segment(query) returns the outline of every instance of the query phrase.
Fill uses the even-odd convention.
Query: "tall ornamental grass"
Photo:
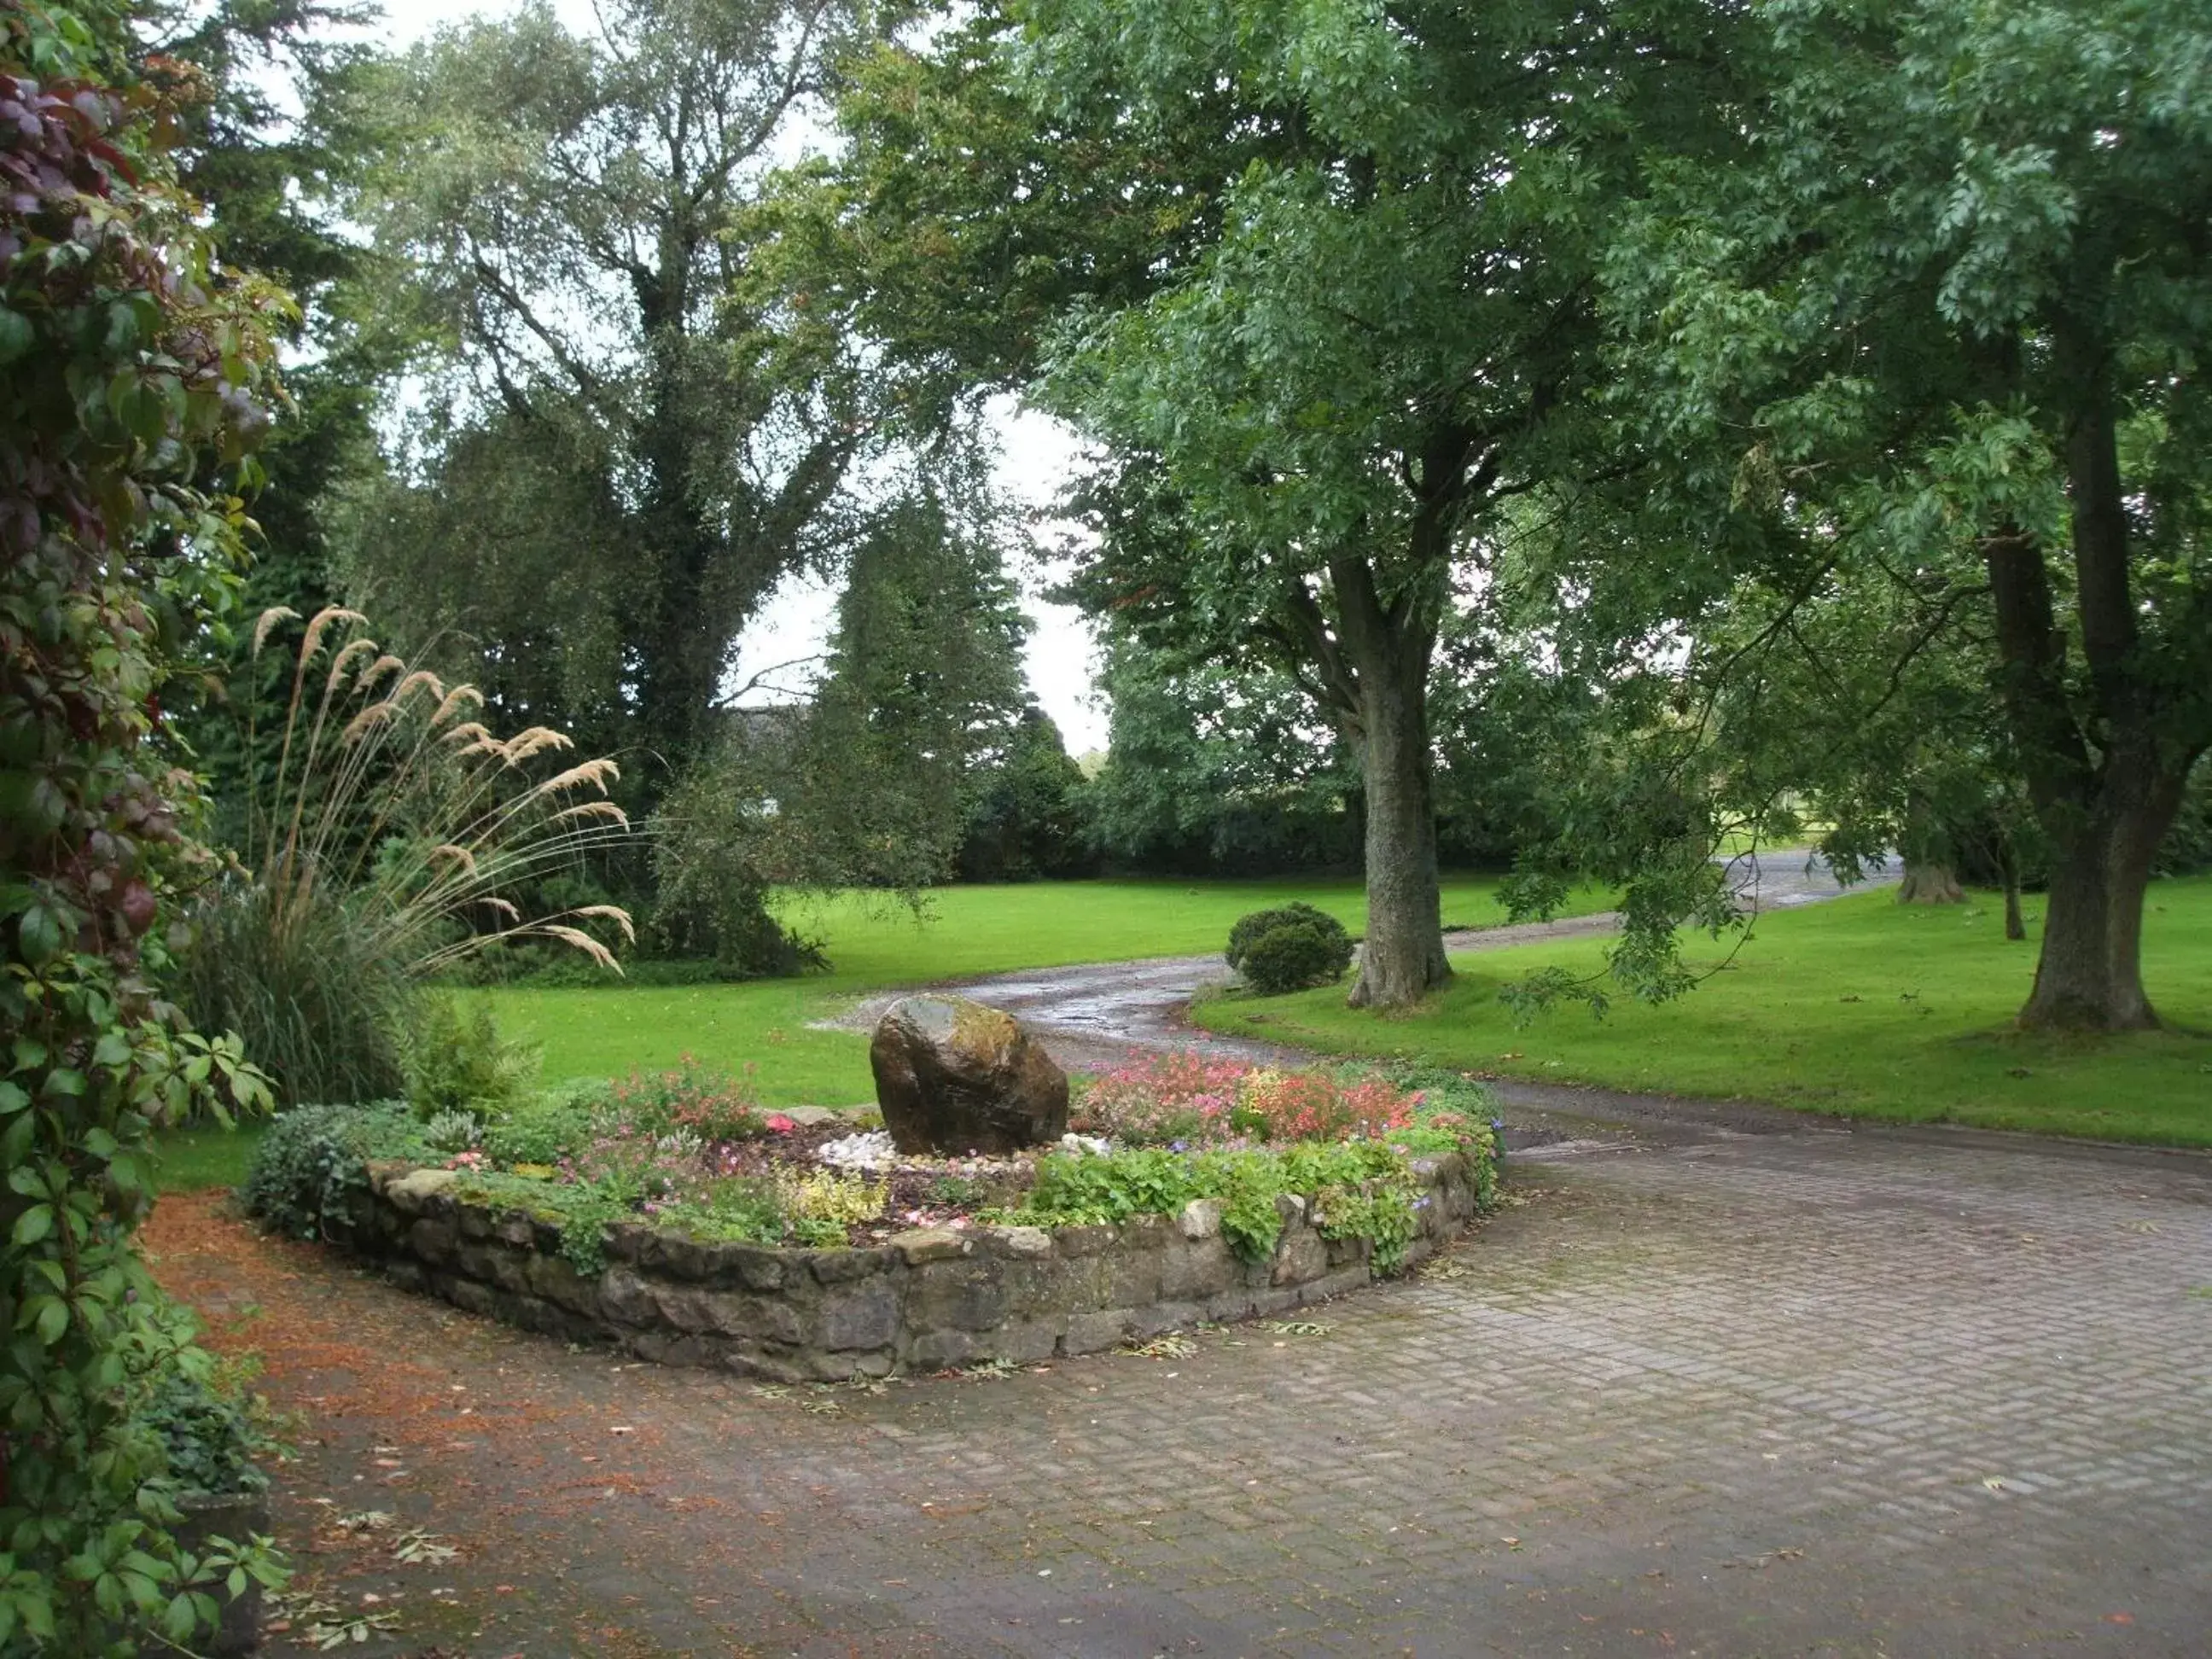
[[[202,899],[183,969],[182,1000],[205,1029],[236,1030],[288,1101],[362,1101],[399,1094],[424,981],[497,942],[547,938],[619,972],[613,952],[592,928],[634,938],[629,915],[617,905],[594,903],[532,915],[524,907],[540,882],[631,834],[627,815],[606,793],[619,773],[611,759],[565,760],[571,739],[540,726],[501,739],[482,724],[483,696],[407,663],[360,632],[361,614],[331,606],[308,621],[299,641],[282,729],[246,732],[247,842]],[[252,646],[257,658],[295,612],[278,607],[260,617]]]

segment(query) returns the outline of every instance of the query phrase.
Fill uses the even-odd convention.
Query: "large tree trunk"
[[[1946,863],[1918,862],[1907,859],[1896,902],[1905,904],[1936,905],[1963,903],[1965,895],[1954,869]]]
[[[2021,901],[2021,884],[2018,854],[2009,835],[2001,832],[1998,838],[1997,856],[2002,890],[2005,936],[2008,941],[2025,941],[2027,934]]]
[[[2130,528],[2105,356],[2087,330],[2067,319],[2057,330],[2057,354],[2069,377],[2073,401],[2065,450],[2072,532],[2075,606],[2087,674],[2086,695],[2078,707],[2068,682],[2066,634],[2060,629],[2044,552],[2033,538],[2008,525],[1984,544],[1996,614],[2004,702],[2037,817],[2053,848],[2049,901],[2034,987],[2018,1022],[2032,1030],[2119,1030],[2152,1028],[2158,1022],[2141,982],[2140,945],[2144,894],[2153,859],[2176,813],[2202,740],[2171,717],[2166,690],[2142,672],[2136,606],[2131,590]]]
[[[2159,1024],[2141,981],[2140,948],[2143,902],[2154,856],[2179,805],[2179,779],[2161,780],[2107,757],[2108,779],[2100,799],[2074,836],[2058,842],[2052,867],[2043,943],[2032,994],[2019,1018],[2027,1028],[2102,1030],[2153,1029]]]
[[[1387,608],[1379,603],[1365,562],[1344,562],[1331,567],[1346,657],[1357,678],[1357,726],[1363,769],[1367,922],[1357,981],[1348,1000],[1351,1006],[1392,1007],[1410,1005],[1451,975],[1443,950],[1425,696],[1435,629],[1418,604],[1405,600]]]

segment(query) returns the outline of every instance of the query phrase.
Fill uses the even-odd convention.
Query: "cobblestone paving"
[[[622,1369],[330,1270],[329,1297],[418,1322],[430,1351],[491,1419],[528,1377],[531,1406],[604,1463],[527,1475],[499,1436],[459,1480],[403,1481],[379,1498],[405,1517],[487,1540],[452,1613],[485,1655],[611,1652],[908,1655],[2207,1655],[2212,1629],[2212,1161],[1964,1137],[1795,1127],[1770,1134],[1702,1127],[1659,1145],[1577,1143],[1519,1161],[1510,1207],[1424,1279],[1332,1304],[1322,1334],[1251,1325],[1200,1334],[1191,1353],[1073,1361],[1000,1380],[927,1380],[881,1392],[763,1398],[741,1381],[701,1373]],[[287,1476],[284,1509],[367,1478],[398,1425],[357,1413]],[[271,1386],[305,1395],[330,1384],[287,1371],[272,1349]]]

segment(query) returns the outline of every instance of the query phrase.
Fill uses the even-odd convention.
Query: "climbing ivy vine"
[[[164,1303],[136,1250],[134,1234],[153,1201],[151,1127],[165,1116],[264,1107],[266,1088],[232,1041],[190,1035],[156,993],[165,946],[164,901],[195,853],[183,831],[188,781],[165,766],[160,696],[165,653],[235,576],[253,445],[275,387],[266,324],[287,302],[265,283],[224,270],[164,154],[200,83],[187,65],[131,62],[126,13],[104,0],[45,6],[0,0],[0,1653],[136,1653],[152,1638],[186,1644],[216,1616],[216,1597],[278,1571],[264,1547],[181,1547],[167,1454],[139,1409],[160,1378],[196,1366],[187,1318]]]

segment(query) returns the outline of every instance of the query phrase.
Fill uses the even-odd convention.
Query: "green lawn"
[[[163,1193],[197,1191],[216,1187],[233,1187],[241,1182],[266,1123],[252,1122],[227,1130],[212,1124],[160,1134],[157,1139],[160,1162],[157,1188]]]
[[[1264,1000],[1233,994],[1204,1004],[1196,1015],[1205,1026],[1356,1055],[1409,1055],[1467,1071],[1646,1091],[1755,1098],[1818,1111],[2177,1145],[2212,1146],[2212,878],[2197,878],[2155,884],[2146,912],[2144,969],[2154,1005],[2180,1030],[2092,1041],[2028,1037],[2009,1028],[2033,978],[2041,902],[2029,899],[2030,943],[2007,943],[1993,896],[1954,908],[1900,907],[1883,892],[1767,915],[1730,965],[1678,1002],[1655,1007],[1620,1003],[1601,1021],[1580,1009],[1561,1009],[1516,1030],[1496,992],[1532,968],[1559,963],[1585,973],[1599,968],[1602,940],[1563,941],[1458,958],[1459,979],[1415,1012],[1382,1018],[1346,1010],[1333,989]],[[1691,958],[1712,967],[1723,951],[1700,939]]]
[[[1357,878],[1328,880],[1220,881],[1116,880],[946,887],[933,891],[922,916],[883,896],[847,895],[787,902],[783,918],[804,934],[821,939],[835,971],[823,976],[742,985],[545,990],[515,988],[490,994],[503,1029],[543,1044],[547,1078],[604,1076],[673,1064],[684,1054],[732,1071],[752,1066],[758,1093],[767,1104],[858,1102],[873,1097],[862,1036],[808,1029],[844,999],[878,988],[1030,968],[1219,951],[1235,919],[1255,909],[1303,900],[1336,915],[1356,934],[1364,927],[1364,890]],[[1452,926],[1495,925],[1506,918],[1495,899],[1497,878],[1452,875],[1444,880],[1443,914]],[[1606,896],[1595,890],[1578,896],[1583,910],[1601,908]]]
[[[828,898],[793,897],[780,906],[781,919],[804,935],[822,938],[837,981],[871,987],[1083,963],[1220,951],[1235,921],[1254,910],[1302,901],[1335,915],[1357,937],[1365,927],[1364,890],[1359,878],[1253,881],[1105,880],[944,887],[929,892],[922,918],[888,896],[848,892]],[[1452,874],[1443,878],[1442,909],[1447,927],[1494,926],[1507,920],[1496,899],[1497,877]],[[1594,890],[1577,895],[1582,911],[1602,908],[1606,896]]]

